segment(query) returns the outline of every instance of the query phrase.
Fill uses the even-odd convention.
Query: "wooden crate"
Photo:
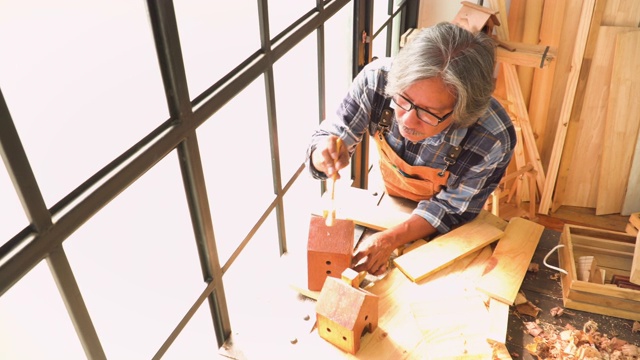
[[[621,288],[611,284],[612,275],[629,276],[633,259],[636,238],[624,232],[618,232],[573,225],[565,225],[561,238],[561,244],[565,246],[559,249],[559,261],[560,267],[569,273],[561,277],[564,306],[567,308],[627,319],[640,321],[640,290]],[[604,284],[600,284],[578,280],[577,273],[577,259],[582,256],[594,256],[598,265],[606,271]]]

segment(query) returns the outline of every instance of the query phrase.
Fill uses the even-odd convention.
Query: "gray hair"
[[[455,126],[462,127],[467,127],[471,125],[487,111],[494,88],[494,81],[493,74],[495,67],[495,43],[489,36],[481,32],[475,34],[451,23],[443,22],[433,26],[422,29],[405,46],[394,59],[388,75],[388,81],[385,91],[387,96],[392,96],[405,90],[414,83],[427,78],[440,77],[456,98],[456,102],[453,112]]]

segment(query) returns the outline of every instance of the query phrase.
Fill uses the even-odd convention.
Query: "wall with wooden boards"
[[[553,62],[544,68],[535,69],[518,67],[518,76],[539,155],[545,174],[552,174],[543,188],[538,189],[543,202],[538,212],[553,211],[563,205],[594,208],[598,215],[619,213],[625,215],[640,211],[640,97],[632,95],[640,91],[640,62],[638,58],[640,31],[640,0],[487,0],[483,6],[502,8],[510,41],[549,46],[556,50]],[[421,0],[418,25],[422,27],[453,19],[461,6],[460,1],[440,0]],[[584,43],[582,57],[575,58],[576,42],[581,39]],[[583,6],[593,6],[592,11],[584,11]],[[544,196],[552,198],[550,203],[544,201]],[[569,81],[574,81],[574,86],[567,86]]]

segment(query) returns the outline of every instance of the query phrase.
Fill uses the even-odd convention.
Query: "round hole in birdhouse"
[[[332,274],[331,273],[331,270],[327,270],[326,273],[328,275]]]
[[[368,320],[368,315],[366,315],[364,319],[365,321]]]
[[[326,263],[326,265],[331,265],[331,261],[329,260],[327,260]]]
[[[330,328],[326,328],[326,330],[327,332],[331,332],[331,329]]]
[[[344,336],[342,337],[344,341],[345,341],[348,339]]]

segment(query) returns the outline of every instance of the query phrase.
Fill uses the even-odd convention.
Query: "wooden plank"
[[[570,125],[567,139],[574,138],[573,149],[568,149],[563,154],[560,169],[560,174],[554,198],[561,205],[587,207],[596,208],[598,177],[592,175],[599,173],[604,135],[604,127],[606,116],[615,46],[615,39],[618,34],[633,31],[638,31],[638,28],[622,27],[600,26],[598,30],[597,39],[591,58],[588,75],[583,93],[583,101],[576,115],[571,118],[577,120]],[[571,142],[567,141],[567,149]],[[566,180],[562,182],[563,174]],[[575,106],[579,105],[577,100]]]
[[[503,236],[498,242],[493,254],[485,269],[485,273],[477,286],[477,289],[507,304],[512,305],[520,288],[540,238],[544,230],[544,226],[522,218],[513,218],[508,224]]]
[[[556,50],[556,57],[545,69],[535,69],[533,79],[531,96],[528,109],[531,126],[536,139],[536,145],[540,153],[545,150],[545,135],[547,127],[553,122],[549,120],[549,108],[552,94],[554,90],[553,86],[554,78],[560,57],[558,57],[560,51],[559,47],[565,15],[566,0],[545,0],[544,4],[542,20],[539,36],[541,45],[549,46]]]
[[[578,36],[578,31],[583,0],[565,0],[563,5],[564,9],[563,14],[563,20],[558,24],[562,27],[556,28],[550,30],[560,32],[557,54],[557,59],[555,62],[555,70],[551,86],[549,89],[549,102],[547,110],[539,119],[546,123],[543,127],[544,132],[537,133],[540,138],[537,144],[546,170],[550,162],[553,144],[556,134],[566,90],[567,84],[571,70],[573,66],[572,61],[575,42]]]
[[[400,198],[390,196],[386,194],[380,194],[375,191],[368,190],[351,187],[339,188],[339,194],[336,198],[336,213],[339,218],[352,220],[357,224],[375,230],[381,231],[397,225],[407,220],[417,205],[415,202]],[[507,222],[483,209],[474,220],[488,224],[502,230],[507,227]],[[311,214],[322,216],[322,207],[319,205],[312,207]],[[326,192],[320,202],[321,203],[326,200],[327,194]]]
[[[640,312],[623,310],[608,306],[597,305],[573,300],[568,298],[563,298],[563,303],[566,308],[595,313],[607,316],[611,316],[625,319],[629,319],[633,320],[640,321]]]
[[[509,40],[514,41],[522,41],[524,28],[525,16],[525,0],[510,0],[509,11],[507,18],[508,20],[509,36]],[[500,26],[508,26],[506,24]]]
[[[640,291],[630,289],[622,288],[615,286],[598,284],[585,281],[575,281],[572,286],[572,290],[593,294],[597,294],[598,297],[615,297],[609,301],[615,301],[616,299],[623,300],[632,300],[635,307],[640,307]]]
[[[640,284],[640,233],[636,236],[636,241],[633,260],[631,268],[630,279],[631,282],[636,284]]]
[[[539,34],[542,16],[543,5],[544,1],[542,0],[527,0],[525,6],[525,13],[523,34],[522,38],[522,42],[526,44],[538,44],[540,39]],[[521,66],[517,68],[518,77],[524,101],[525,106],[529,107],[534,71],[534,67],[525,67]]]
[[[472,284],[480,278],[485,262],[491,255],[491,248],[485,247],[431,277],[430,281],[420,284],[412,283],[397,269],[391,270],[386,277],[376,282],[365,290],[379,296],[379,327],[371,336],[365,335],[361,344],[361,350],[354,356],[345,354],[348,358],[371,359],[415,359],[424,358],[425,354],[436,354],[453,358],[463,357],[466,351],[472,355],[482,351],[482,342],[486,342],[487,319],[488,313],[482,299],[477,292],[468,292]],[[429,321],[440,315],[439,321]],[[480,321],[469,321],[476,318]],[[434,292],[440,296],[434,297]],[[434,307],[440,311],[434,312]]]
[[[616,43],[607,113],[604,136],[604,143],[598,188],[596,215],[619,213],[623,203],[634,149],[628,144],[635,144],[640,126],[640,103],[636,98],[640,91],[640,73],[638,69],[638,59],[640,55],[640,31],[618,34]]]
[[[601,56],[596,48],[600,37],[600,24],[604,11],[606,0],[596,0],[589,30],[587,41],[584,52],[581,69],[576,88],[576,94],[570,117],[571,121],[568,126],[565,144],[559,166],[558,175],[552,208],[552,212],[555,212],[560,206],[565,204],[565,199],[570,197],[565,194],[566,190],[572,188],[566,184],[570,175],[574,179],[579,179],[573,172],[577,170],[575,164],[571,162],[572,158],[575,154],[581,154],[592,151],[599,151],[595,156],[596,161],[593,161],[594,158],[590,158],[585,167],[599,166],[600,154],[600,148],[594,145],[588,145],[585,151],[581,148],[582,144],[575,144],[579,141],[584,141],[583,134],[578,134],[579,130],[589,131],[590,127],[584,123],[595,121],[591,118],[583,122],[580,116],[584,111],[584,105],[590,106],[589,99],[585,99],[585,91],[592,72],[594,56]],[[602,138],[602,132],[592,133],[596,138]],[[605,75],[608,83],[610,76],[610,72]],[[600,123],[593,127],[598,127]]]
[[[489,313],[485,305],[486,298],[473,289],[473,284],[480,278],[486,262],[491,257],[491,249],[489,245],[460,260],[438,272],[431,275],[428,280],[418,284],[411,282],[400,272],[395,268],[406,283],[406,290],[411,289],[410,293],[404,292],[405,288],[395,288],[384,291],[393,294],[395,300],[399,303],[408,305],[415,321],[422,333],[423,340],[418,347],[414,349],[410,355],[402,358],[424,358],[425,354],[437,354],[439,358],[456,359],[474,359],[481,355],[480,359],[489,359],[486,353],[491,351],[486,340],[489,324]],[[435,292],[439,296],[432,296]]]
[[[499,239],[503,234],[503,232],[492,226],[482,222],[474,220],[438,237],[410,252],[394,259],[394,264],[410,279],[416,283],[433,273],[445,267],[455,261]]]
[[[552,154],[548,168],[548,173],[546,176],[538,212],[544,214],[548,214],[551,204],[551,199],[557,178],[561,155],[563,150],[565,137],[567,132],[567,128],[572,110],[579,75],[581,70],[582,62],[595,3],[595,0],[585,0],[582,6],[579,25],[571,63],[572,65],[566,86],[552,151]]]
[[[494,298],[490,298],[489,303],[489,315],[490,319],[489,330],[487,337],[490,340],[499,343],[505,344],[507,335],[509,311],[509,305],[501,301]]]
[[[340,187],[335,200],[336,212],[336,216],[342,219],[353,220],[356,224],[361,225],[374,230],[384,230],[399,224],[408,219],[411,214],[397,208],[378,206],[380,199],[380,195],[373,191],[366,190],[352,187]],[[317,215],[322,215],[322,206],[316,206],[312,208],[312,214]],[[319,204],[325,203],[328,199],[328,192],[325,192]]]
[[[607,0],[606,9],[602,21],[602,25],[609,26],[619,26],[638,27],[640,20],[640,2],[636,0]]]
[[[632,159],[632,163],[623,205],[621,215],[630,215],[631,213],[640,211],[640,129],[636,139],[636,144]]]
[[[496,52],[497,61],[499,62],[522,66],[522,67],[529,68],[533,71],[534,68],[547,67],[553,60],[555,56],[555,50],[546,48],[545,46],[538,46],[536,49],[528,50],[518,46],[514,48],[515,50],[511,51],[499,46]],[[505,42],[506,45],[511,43]]]
[[[508,14],[506,4],[504,0],[489,0],[489,7],[494,10],[498,10],[497,16],[501,25],[496,27],[496,32],[498,40],[507,41],[511,40],[509,35],[508,18]]]

